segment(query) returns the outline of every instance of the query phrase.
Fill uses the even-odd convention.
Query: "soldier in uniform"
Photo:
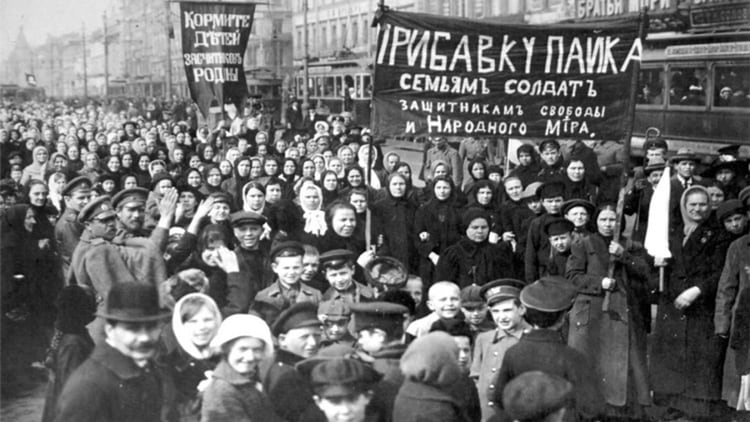
[[[63,270],[63,274],[67,275],[70,265],[72,256],[85,227],[78,220],[78,214],[85,205],[89,202],[92,185],[90,180],[83,175],[73,179],[64,186],[61,194],[66,207],[55,226],[55,238],[58,246],[58,250],[62,259]]]

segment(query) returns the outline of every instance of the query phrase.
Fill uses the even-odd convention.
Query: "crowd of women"
[[[610,417],[646,419],[649,405],[663,406],[663,419],[724,417],[730,407],[743,410],[750,395],[745,382],[748,335],[736,331],[735,315],[744,311],[747,268],[725,260],[728,251],[742,255],[748,243],[744,163],[716,162],[701,179],[695,170],[701,159],[686,153],[666,162],[666,146],[652,144],[662,155],[648,158],[628,194],[626,211],[637,216],[632,238],[619,238],[616,203],[622,164],[622,144],[609,141],[593,145],[552,140],[526,144],[512,152],[520,162],[510,172],[496,157],[488,140],[465,139],[456,151],[440,135],[428,138],[425,145],[425,168],[414,169],[393,151],[385,153],[366,128],[354,127],[345,115],[311,121],[306,126],[277,129],[250,108],[229,115],[212,128],[164,115],[149,119],[93,103],[77,108],[56,102],[4,103],[0,109],[0,203],[2,207],[2,349],[4,390],[22,389],[33,363],[43,361],[55,345],[66,259],[54,227],[65,212],[64,186],[76,177],[84,176],[92,183],[91,199],[138,187],[149,189],[145,210],[145,229],[156,227],[165,197],[175,190],[179,196],[164,257],[170,274],[183,280],[227,278],[226,268],[214,251],[239,247],[230,224],[230,214],[241,210],[265,217],[260,246],[266,257],[273,246],[287,240],[302,241],[314,256],[338,249],[349,250],[355,258],[374,255],[393,257],[422,282],[419,298],[437,281],[449,280],[464,288],[504,278],[532,281],[548,275],[565,276],[578,292],[565,329],[568,344],[586,354],[602,380]],[[172,302],[174,340],[168,360],[177,366],[197,363],[200,370],[184,372],[176,384],[189,395],[217,362],[206,348],[226,311],[227,298],[184,295]],[[647,206],[664,168],[672,163],[676,170],[670,238],[673,259],[655,262],[642,249]],[[312,265],[302,281],[325,294],[329,286]],[[266,262],[256,268],[243,269],[259,275],[262,289],[275,282]],[[215,327],[188,341],[188,325],[209,320]],[[188,251],[181,237],[187,232],[196,236]],[[246,313],[254,307],[251,300],[230,313]],[[270,335],[262,334],[266,349],[272,346]],[[665,268],[665,281],[659,283],[659,267]]]

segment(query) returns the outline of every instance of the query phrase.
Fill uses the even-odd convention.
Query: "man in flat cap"
[[[522,422],[561,422],[569,419],[570,404],[573,388],[572,384],[559,376],[549,374],[539,371],[530,371],[519,376],[508,384],[503,393],[503,403],[510,418],[515,421]]]
[[[354,422],[364,422],[368,420],[374,420],[372,416],[383,416],[381,415],[370,415],[374,409],[369,405],[373,399],[376,387],[382,376],[369,365],[356,359],[344,358],[335,358],[321,361],[314,366],[309,376],[314,392],[314,400],[316,405],[324,414],[327,422],[337,422],[343,420]]]
[[[273,304],[283,310],[297,303],[310,302],[316,305],[322,300],[322,294],[317,290],[301,282],[302,264],[304,249],[301,243],[294,241],[281,242],[272,249],[270,256],[272,270],[276,276],[275,282],[268,287],[258,292],[255,299],[260,299]]]
[[[544,227],[544,232],[548,239],[550,247],[550,254],[540,261],[539,273],[543,276],[553,275],[564,276],[566,269],[567,260],[570,255],[570,248],[573,238],[574,224],[565,218],[557,218],[548,220]]]
[[[301,302],[293,305],[281,313],[271,327],[272,332],[278,343],[278,348],[272,361],[261,363],[259,368],[263,385],[278,415],[289,421],[296,421],[307,408],[313,405],[312,394],[312,389],[308,381],[295,370],[294,365],[307,358],[314,356],[318,351],[321,345],[322,330],[317,314],[317,305],[309,302]]]
[[[79,241],[84,229],[83,224],[78,221],[78,214],[83,207],[89,202],[91,193],[92,183],[86,176],[80,176],[69,181],[63,188],[61,193],[65,204],[65,210],[55,225],[55,238],[62,261],[64,276],[68,273],[73,253]]]
[[[518,376],[529,371],[541,371],[561,377],[571,383],[575,410],[579,416],[588,419],[598,416],[604,409],[604,398],[601,392],[602,386],[586,356],[566,344],[560,333],[566,314],[572,305],[577,293],[574,287],[563,277],[551,276],[539,280],[523,288],[519,298],[525,309],[524,319],[533,327],[522,336],[518,343],[507,350],[494,380],[495,385],[494,402],[503,409],[506,402],[503,398],[503,390]]]
[[[325,252],[320,256],[320,271],[331,286],[323,295],[323,300],[341,301],[345,303],[353,303],[370,300],[374,299],[374,293],[371,288],[354,280],[355,269],[354,256],[351,251],[343,249],[336,249]]]
[[[243,276],[238,280],[239,284],[227,282],[227,304],[223,310],[223,315],[230,315],[234,313],[245,313],[250,307],[252,301],[256,294],[266,286],[266,281],[269,277],[267,269],[269,265],[267,253],[260,247],[260,239],[266,219],[263,215],[248,211],[240,211],[230,215],[230,222],[237,246],[234,251],[239,265],[239,273]]]
[[[669,160],[674,168],[674,173],[671,178],[670,195],[670,206],[672,221],[681,221],[680,204],[680,200],[684,191],[688,188],[694,185],[706,186],[706,181],[701,177],[696,175],[696,168],[700,162],[700,157],[688,148],[682,148]]]
[[[106,306],[97,313],[98,318],[105,321],[106,340],[95,348],[90,357],[75,370],[64,387],[58,399],[55,422],[139,421],[177,421],[178,417],[171,398],[174,387],[169,376],[152,362],[156,354],[162,322],[170,316],[160,310],[157,290],[153,285],[134,282],[120,283],[113,287],[106,301]]]
[[[321,302],[318,306],[318,318],[321,322],[322,326],[324,339],[322,344],[324,347],[334,344],[346,344],[350,345],[354,344],[356,340],[349,331],[348,326],[351,320],[351,311],[348,304],[342,301],[329,300]]]
[[[480,400],[480,406],[483,422],[491,419],[496,412],[494,393],[496,389],[494,382],[495,377],[500,368],[503,357],[508,348],[517,343],[523,332],[529,326],[522,318],[524,309],[519,300],[519,294],[524,285],[523,281],[512,279],[499,279],[486,284],[481,287],[480,294],[484,299],[489,307],[492,318],[497,326],[495,330],[485,332],[478,335],[475,341],[474,350],[470,375],[476,382]]]

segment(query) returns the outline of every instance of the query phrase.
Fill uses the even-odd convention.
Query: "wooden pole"
[[[638,89],[640,63],[636,60],[633,65],[629,101],[629,118],[627,130],[624,141],[624,168],[621,176],[620,187],[616,209],[616,215],[615,230],[613,236],[613,242],[620,243],[621,231],[621,222],[623,215],[625,195],[628,189],[628,185],[632,182],[629,176],[631,168],[630,158],[631,152],[631,139],[633,134],[635,109]],[[638,32],[637,37],[642,40],[645,39],[648,20],[648,15],[645,7],[640,15]],[[615,255],[610,255],[608,267],[608,277],[613,279],[616,260]],[[610,307],[611,291],[607,289],[602,304],[602,310],[607,313]]]

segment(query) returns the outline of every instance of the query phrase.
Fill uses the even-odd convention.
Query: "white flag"
[[[524,144],[521,140],[514,138],[509,138],[508,140],[507,157],[509,161],[515,165],[518,165],[519,163],[517,155],[517,150],[520,146]]]
[[[670,167],[666,166],[660,180],[655,189],[649,207],[648,223],[644,245],[648,254],[656,258],[669,258],[672,256],[670,251],[668,238],[669,234],[670,202],[671,187],[670,180]]]

